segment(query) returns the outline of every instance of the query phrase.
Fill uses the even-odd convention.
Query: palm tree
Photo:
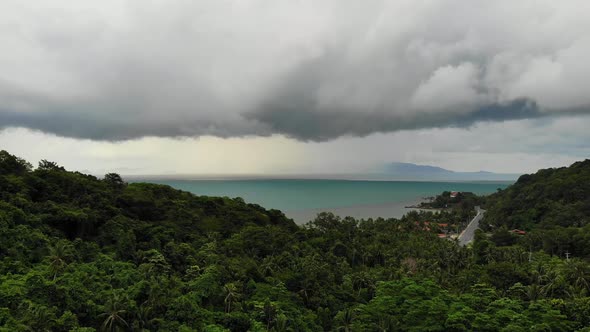
[[[106,317],[101,327],[101,331],[111,331],[109,332],[118,331],[122,327],[129,327],[128,323],[124,320],[122,316],[126,313],[126,310],[121,309],[121,306],[119,298],[116,294],[112,293],[110,298],[106,305],[106,311],[98,317]]]
[[[28,311],[26,317],[28,321],[28,325],[27,330],[34,331],[40,331],[44,332],[47,331],[51,331],[54,326],[56,322],[55,313],[53,313],[45,306],[32,306],[30,303],[28,306]]]
[[[275,260],[273,256],[268,256],[267,258],[266,256],[258,267],[259,269],[259,273],[263,276],[267,277],[272,275],[279,267],[278,266],[275,262]]]
[[[547,271],[544,275],[541,276],[541,280],[544,282],[543,289],[544,294],[548,295],[549,297],[553,298],[556,292],[563,292],[564,282],[564,278],[562,274],[560,274],[557,270],[552,269]]]
[[[566,263],[566,274],[569,280],[569,282],[573,287],[573,292],[581,296],[586,296],[590,290],[590,270],[587,265],[580,261],[576,260],[571,260]]]
[[[582,290],[586,290],[590,289],[590,275],[587,266],[588,265],[577,263],[573,269],[574,274],[573,275],[575,279],[574,284],[574,285]]]
[[[359,256],[359,251],[356,246],[356,243],[354,242],[350,245],[349,251],[351,254],[351,259],[350,264],[351,266],[355,266],[356,264],[358,254]]]
[[[384,332],[386,332],[396,330],[397,326],[396,321],[392,316],[388,315],[379,315],[378,326],[379,331]]]
[[[238,292],[238,288],[235,283],[229,283],[224,286],[224,288],[226,295],[224,300],[225,306],[225,312],[228,313],[231,311],[231,306],[233,301],[237,301],[241,294]]]
[[[59,240],[54,245],[49,248],[50,253],[49,257],[50,265],[50,269],[53,275],[53,280],[55,280],[58,274],[63,270],[64,270],[70,260],[73,256],[73,247],[68,241],[64,240]]]
[[[373,280],[372,280],[370,275],[365,272],[359,272],[352,275],[352,282],[353,290],[357,290],[357,297],[360,297],[362,289],[365,288],[370,292],[372,292],[374,285]]]
[[[275,326],[270,330],[273,332],[285,332],[289,331],[288,325],[288,321],[287,317],[283,314],[281,314],[276,317],[276,321]]]
[[[267,298],[264,305],[263,310],[263,312],[265,319],[267,323],[267,330],[270,330],[271,323],[276,319],[277,313],[276,307],[272,304],[268,298]]]
[[[348,308],[338,314],[336,318],[337,318],[339,324],[340,324],[337,328],[338,331],[351,332],[352,330],[352,326],[354,319],[354,313],[352,309]]]
[[[496,261],[495,253],[496,253],[493,247],[487,247],[483,255],[484,255],[484,259],[486,263],[492,263]]]
[[[144,301],[138,308],[136,315],[137,322],[139,327],[141,330],[145,329],[149,329],[151,324],[154,320],[149,318],[152,316],[152,308],[149,306],[148,301]]]
[[[537,284],[533,284],[526,286],[524,290],[524,294],[528,300],[533,302],[538,300],[539,299],[544,296],[544,291],[542,287]]]

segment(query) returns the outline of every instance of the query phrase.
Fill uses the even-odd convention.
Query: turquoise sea
[[[359,218],[378,217],[400,217],[407,211],[404,207],[421,201],[424,197],[433,196],[445,191],[466,191],[481,194],[487,194],[495,192],[499,188],[506,188],[511,182],[449,182],[375,181],[343,180],[268,179],[244,180],[192,180],[148,179],[149,182],[169,185],[175,188],[191,192],[198,195],[237,197],[242,197],[246,202],[258,204],[269,209],[279,209],[299,223],[304,223],[312,219],[318,212],[329,211],[344,217],[348,215]]]

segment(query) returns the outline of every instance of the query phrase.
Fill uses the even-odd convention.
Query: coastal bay
[[[143,181],[167,185],[199,195],[212,196],[241,197],[248,203],[255,203],[270,209],[277,209],[282,211],[297,223],[302,224],[312,219],[320,212],[331,212],[341,217],[350,216],[357,218],[399,217],[411,210],[404,207],[416,204],[428,197],[447,191],[472,192],[476,194],[490,194],[507,187],[511,182],[446,182],[424,181],[372,181],[350,180],[294,179],[241,179],[201,180],[179,179],[163,179],[151,178],[146,180],[140,179],[133,179],[137,182]]]

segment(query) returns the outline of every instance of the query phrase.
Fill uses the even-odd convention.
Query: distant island
[[[519,176],[519,174],[495,173],[486,171],[468,172],[458,172],[434,166],[414,164],[410,163],[394,162],[383,166],[383,167],[374,171],[373,177],[377,178],[379,177],[394,180],[417,180],[440,181],[515,181]]]
[[[435,166],[414,164],[410,163],[394,162],[385,165],[381,165],[354,172],[316,173],[252,174],[168,174],[129,175],[125,176],[131,180],[247,180],[282,179],[318,179],[325,180],[329,179],[342,180],[366,180],[389,181],[431,181],[435,182],[454,181],[467,181],[514,182],[521,174],[497,173],[487,171],[467,172],[459,172]]]

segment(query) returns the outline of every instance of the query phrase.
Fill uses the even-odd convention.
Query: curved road
[[[485,210],[479,208],[479,207],[480,206],[476,207],[477,214],[459,236],[458,239],[459,241],[459,245],[464,246],[471,242],[473,239],[475,230],[479,228],[479,224],[485,212]]]

